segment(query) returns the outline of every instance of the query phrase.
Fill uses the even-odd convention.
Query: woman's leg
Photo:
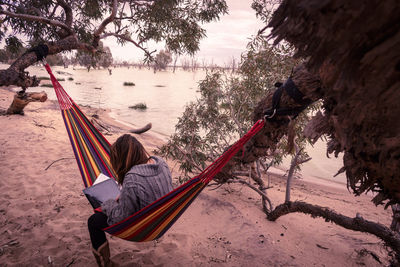
[[[107,217],[104,213],[100,212],[97,212],[88,218],[88,227],[91,240],[93,248],[96,250],[103,244],[107,241],[106,236],[103,230],[101,230],[105,228],[108,226],[107,221]]]

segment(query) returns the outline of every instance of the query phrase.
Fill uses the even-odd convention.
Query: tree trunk
[[[47,95],[46,93],[42,91],[43,92],[32,92],[28,93],[24,92],[19,92],[15,94],[13,101],[8,109],[6,113],[9,114],[18,114],[23,115],[24,113],[23,109],[31,102],[45,102],[47,99]]]
[[[37,58],[35,52],[28,52],[23,54],[7,69],[0,70],[0,86],[7,86],[14,85],[23,88],[24,90],[29,87],[35,87],[39,85],[40,81],[34,76],[29,76],[29,73],[24,70],[37,62]],[[46,93],[17,93],[14,98],[13,102],[7,111],[7,114],[23,114],[23,109],[29,102],[36,101],[44,102],[47,98]],[[76,49],[88,49],[84,44],[80,43],[75,35],[70,35],[56,42],[50,42],[45,44],[49,47],[48,55],[53,55],[65,51]]]

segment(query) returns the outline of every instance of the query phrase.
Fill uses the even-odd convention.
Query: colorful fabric
[[[200,174],[156,201],[125,219],[104,229],[108,233],[123,239],[136,242],[149,241],[160,238],[176,221],[205,187],[225,165],[243,146],[249,139],[262,129],[265,123],[264,120],[259,120],[253,126],[250,131],[243,136]],[[47,63],[45,66],[51,78],[59,103],[62,114],[82,177],[83,181],[85,187],[91,186],[97,176],[101,173],[113,178],[116,177],[111,167],[109,158],[110,148],[110,144],[85,116],[79,108],[67,94],[52,73],[50,67]]]

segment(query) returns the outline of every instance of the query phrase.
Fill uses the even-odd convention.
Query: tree
[[[63,55],[57,54],[55,55],[49,55],[46,59],[47,62],[51,65],[63,66],[64,64],[64,60],[62,56]]]
[[[158,70],[165,70],[167,67],[172,61],[172,56],[170,52],[166,50],[162,50],[156,55],[153,67],[155,73]]]
[[[161,1],[153,0],[109,1],[93,0],[89,1],[55,0],[31,0],[17,1],[1,0],[0,5],[0,18],[2,22],[0,29],[0,40],[5,39],[6,43],[15,48],[21,43],[20,38],[25,38],[33,45],[44,42],[48,47],[49,56],[63,51],[80,50],[95,53],[99,46],[99,41],[109,37],[115,37],[120,44],[132,43],[144,52],[147,60],[152,58],[152,53],[143,46],[150,41],[164,41],[167,49],[173,53],[185,53],[194,54],[199,48],[199,40],[205,36],[205,31],[200,24],[219,19],[220,15],[227,13],[227,6],[224,0],[201,1],[197,0],[169,0]],[[24,88],[38,86],[39,80],[23,71],[38,60],[34,52],[22,54],[8,69],[0,71],[0,86],[15,85]],[[12,33],[6,29],[13,29]]]
[[[95,68],[96,66],[96,60],[94,55],[89,53],[85,51],[78,51],[76,55],[76,61],[77,61],[79,65],[86,67],[88,71],[89,72],[91,68]]]
[[[113,57],[111,51],[109,47],[103,47],[98,64],[102,67],[105,68],[107,68],[113,64]]]
[[[109,67],[112,63],[113,62],[113,58],[110,50],[109,47],[104,47],[102,42],[100,42],[97,51],[94,53],[89,53],[86,51],[78,51],[76,55],[76,61],[82,66],[86,67],[89,73],[91,67],[92,68],[96,68],[96,66],[100,66],[104,68],[105,68]]]

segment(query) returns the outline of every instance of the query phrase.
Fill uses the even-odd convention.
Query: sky
[[[203,59],[208,63],[214,62],[214,64],[223,65],[230,62],[234,56],[237,61],[245,50],[250,37],[256,34],[258,30],[265,26],[260,20],[256,18],[255,12],[251,7],[252,0],[227,0],[229,10],[229,14],[222,16],[220,20],[203,25],[206,30],[206,37],[200,41],[200,49],[195,56],[201,63]],[[143,51],[131,44],[127,44],[123,46],[118,45],[114,38],[109,38],[103,41],[105,45],[110,47],[114,59],[120,61],[131,61],[138,62],[144,59]],[[158,51],[163,48],[163,44],[153,44],[149,46],[149,50],[157,49]]]

